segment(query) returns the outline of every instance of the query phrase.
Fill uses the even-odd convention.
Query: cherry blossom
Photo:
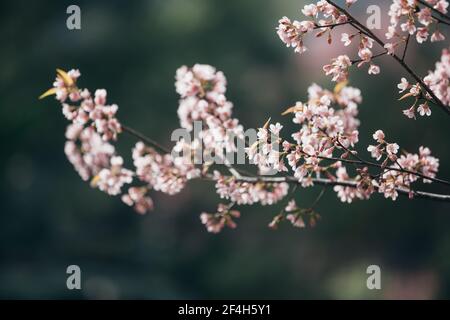
[[[104,191],[110,195],[117,195],[121,193],[121,189],[124,184],[128,184],[132,182],[133,178],[133,172],[129,170],[122,167],[123,163],[123,159],[119,156],[115,156],[110,159],[110,168],[103,168],[92,182],[95,186],[96,184],[100,190]]]
[[[122,195],[121,199],[125,203],[130,206],[134,207],[135,211],[141,214],[145,214],[147,211],[152,210],[154,206],[153,201],[149,196],[146,196],[148,191],[147,187],[131,187],[128,189],[128,193]]]
[[[233,218],[240,218],[240,212],[236,210],[231,210],[232,206],[223,204],[219,204],[216,213],[212,214],[204,212],[200,215],[201,222],[206,226],[208,232],[214,233],[218,233],[226,226],[233,229],[236,228],[236,224],[233,220]]]

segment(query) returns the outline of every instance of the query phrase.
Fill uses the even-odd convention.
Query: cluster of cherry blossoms
[[[287,194],[290,186],[286,183],[265,183],[267,182],[253,183],[236,181],[237,177],[226,177],[216,170],[214,173],[214,179],[216,182],[216,189],[221,198],[228,200],[239,205],[251,205],[259,202],[262,205],[273,205],[283,199]]]
[[[422,44],[430,38],[431,42],[444,41],[446,37],[440,32],[439,27],[440,22],[433,12],[431,8],[426,6],[418,7],[420,3],[416,0],[393,0],[388,13],[390,19],[390,23],[386,37],[390,42],[385,45],[390,54],[394,53],[396,48],[410,37],[415,37],[417,43]],[[436,10],[446,15],[449,4],[447,0],[423,0]]]
[[[378,187],[379,192],[384,194],[385,197],[394,200],[397,198],[399,189],[411,191],[411,184],[421,177],[415,173],[420,173],[423,177],[435,178],[437,172],[439,167],[439,160],[431,155],[431,151],[428,148],[420,146],[418,154],[414,154],[405,152],[398,157],[399,147],[398,143],[388,143],[385,139],[384,131],[378,130],[373,134],[373,139],[378,143],[375,145],[370,145],[367,149],[371,154],[372,158],[374,158],[378,161],[383,160],[381,167],[385,169],[378,180],[373,181],[374,185]],[[429,179],[423,178],[423,183],[432,183]],[[409,197],[413,197],[412,191]]]
[[[347,11],[335,5],[333,1],[321,0],[316,3],[307,5],[301,10],[310,20],[298,21],[283,17],[279,22],[277,33],[282,41],[299,53],[305,52],[304,37],[315,31],[317,37],[327,36],[331,44],[333,28],[349,24],[357,30],[355,34],[341,33],[340,40],[347,46],[358,43],[358,58],[353,60],[346,55],[340,55],[322,68],[337,84],[333,90],[327,90],[314,83],[309,87],[307,102],[298,102],[281,114],[291,116],[296,130],[287,134],[283,124],[268,121],[254,132],[254,139],[247,140],[247,131],[232,114],[233,105],[226,97],[227,81],[223,73],[210,65],[198,64],[191,67],[183,66],[176,71],[175,88],[180,97],[177,113],[183,134],[171,149],[166,149],[132,129],[122,125],[117,118],[118,105],[107,103],[107,90],[99,89],[92,94],[89,90],[78,88],[77,83],[80,74],[79,70],[64,71],[57,68],[57,76],[52,88],[40,97],[55,95],[62,106],[62,113],[70,123],[66,130],[65,155],[83,180],[89,181],[92,186],[112,196],[120,196],[123,202],[142,215],[155,207],[149,192],[157,191],[170,195],[178,194],[193,179],[209,180],[214,183],[217,195],[226,203],[220,203],[214,213],[201,212],[200,219],[210,233],[219,233],[224,227],[235,228],[240,213],[234,206],[247,205],[274,205],[286,201],[281,212],[272,219],[268,227],[275,229],[285,220],[295,227],[314,226],[321,216],[314,209],[323,192],[309,208],[298,207],[294,196],[288,197],[290,184],[305,188],[317,185],[332,186],[341,202],[350,203],[357,199],[367,200],[376,192],[395,201],[400,193],[413,198],[418,194],[413,185],[416,181],[450,183],[436,178],[440,163],[427,147],[420,147],[418,153],[402,151],[397,143],[388,141],[383,131],[378,130],[372,135],[375,143],[365,148],[374,160],[365,161],[356,149],[359,139],[358,107],[362,101],[361,90],[347,85],[350,67],[368,65],[368,74],[379,74],[381,69],[372,61],[377,57],[385,54],[393,55],[402,65],[410,37],[415,35],[417,42],[422,43],[432,34],[431,41],[444,40],[437,27],[442,22],[435,13],[447,13],[448,2],[444,0],[393,0],[389,13],[392,21],[386,38],[399,40],[385,44],[355,20]],[[445,49],[435,69],[422,79],[410,72],[417,82],[411,85],[405,77],[398,86],[403,99],[413,96],[415,103],[403,112],[408,118],[431,115],[430,104],[450,107],[450,50]],[[134,169],[125,168],[123,159],[116,151],[115,143],[123,131],[139,138],[131,153]],[[253,167],[253,172],[239,170],[229,158],[230,153],[244,156]],[[395,55],[395,48],[405,42],[403,59]],[[383,53],[373,55],[374,43],[382,44]],[[357,0],[346,0],[346,4],[349,8]]]
[[[111,195],[119,194],[123,185],[131,183],[133,175],[131,171],[123,168],[123,159],[116,154],[115,148],[111,142],[117,139],[117,135],[123,130],[115,115],[118,109],[117,105],[106,105],[106,90],[96,90],[93,96],[87,89],[78,89],[76,82],[80,75],[79,70],[72,70],[67,73],[58,69],[58,75],[51,89],[46,92],[42,97],[53,94],[61,102],[63,115],[72,123],[66,128],[66,138],[65,153],[72,164],[83,180],[92,179],[92,184]]]
[[[123,167],[123,158],[117,154],[114,143],[123,129],[116,116],[119,107],[115,104],[107,105],[107,92],[103,89],[97,89],[93,96],[88,89],[78,89],[77,83],[80,73],[77,69],[67,72],[57,69],[57,76],[52,88],[45,93],[41,97],[55,94],[56,98],[62,105],[62,111],[67,120],[71,121],[66,130],[66,137],[65,152],[68,159],[84,181],[91,180],[91,185],[112,196],[121,195],[123,186],[132,184],[135,172]],[[152,201],[146,194],[147,188],[130,187],[127,193],[122,194],[123,201],[129,205],[134,205],[137,211],[143,213],[154,206]]]
[[[435,71],[429,71],[428,75],[423,80],[425,84],[430,88],[441,102],[447,106],[450,106],[450,89],[449,85],[450,81],[450,53],[449,49],[444,49],[442,53],[441,60],[436,63]],[[414,84],[410,84],[406,78],[402,78],[400,83],[398,85],[399,93],[404,95],[399,99],[402,100],[408,97],[413,97],[414,101],[413,105],[403,111],[404,115],[411,119],[416,119],[416,112],[421,116],[431,116],[431,111],[430,104],[433,100],[431,96],[425,91],[423,89],[419,83]]]
[[[218,233],[226,226],[230,228],[236,228],[236,224],[233,220],[233,218],[240,218],[240,212],[236,210],[231,210],[232,205],[219,204],[216,213],[209,213],[203,212],[200,216],[201,221],[206,227],[208,232],[214,233]]]
[[[235,143],[234,138],[243,136],[243,128],[239,123],[238,119],[230,117],[232,114],[233,104],[225,98],[226,88],[226,79],[223,73],[208,65],[203,65],[197,64],[190,68],[183,66],[177,70],[175,87],[177,92],[181,97],[179,104],[178,113],[181,127],[189,131],[193,131],[193,123],[196,121],[201,123],[203,127],[195,139],[200,139],[203,145],[198,141],[193,141],[192,145],[202,146],[205,154],[210,153],[214,150],[220,154],[220,150],[235,150]]]
[[[346,11],[336,5],[333,1],[321,0],[314,4],[305,5],[301,12],[309,19],[303,21],[291,20],[286,17],[280,19],[277,29],[278,37],[289,47],[293,47],[297,53],[304,53],[307,49],[304,44],[304,39],[306,35],[317,31],[316,37],[328,36],[328,44],[332,44],[332,31],[339,26],[350,25],[356,31],[351,34],[343,31],[339,36],[345,47],[358,42],[358,58],[352,59],[344,53],[332,59],[330,63],[323,66],[325,74],[332,77],[332,81],[340,82],[348,80],[350,67],[355,64],[359,67],[368,64],[368,74],[380,74],[380,67],[373,62],[374,59],[383,55],[395,55],[397,48],[401,45],[404,49],[401,57],[395,56],[396,61],[405,66],[404,61],[410,38],[414,37],[418,43],[423,44],[429,37],[434,42],[446,40],[444,36],[439,29],[440,24],[450,25],[450,17],[446,16],[449,4],[447,0],[393,0],[389,11],[390,23],[386,37],[389,42],[385,43],[374,35],[368,28],[358,22]],[[448,49],[444,49],[441,59],[437,64],[435,71],[430,71],[429,75],[420,80],[413,74],[407,66],[404,68],[418,81],[411,86],[404,77],[398,86],[402,92],[408,89],[409,93],[405,94],[402,98],[415,97],[415,104],[402,112],[409,118],[416,118],[416,111],[422,116],[431,116],[430,103],[435,103],[450,113],[450,101],[448,93],[449,73]],[[372,53],[375,42],[382,46],[382,52],[377,54]],[[348,7],[357,1],[345,1]]]
[[[354,148],[358,141],[359,134],[358,130],[359,122],[357,118],[358,111],[357,107],[361,100],[360,90],[340,84],[333,93],[313,84],[309,89],[309,99],[307,103],[298,102],[295,106],[288,109],[284,114],[294,113],[293,122],[300,125],[300,129],[291,135],[294,142],[283,140],[280,136],[281,125],[277,124],[259,130],[257,143],[247,150],[250,160],[257,164],[262,163],[279,172],[288,171],[286,164],[290,167],[293,175],[303,187],[313,186],[316,178],[326,177],[336,181],[352,182],[355,186],[348,186],[336,185],[334,189],[341,201],[350,203],[355,199],[368,199],[377,190],[387,198],[396,199],[398,195],[398,190],[411,190],[411,184],[419,179],[420,175],[431,178],[435,178],[439,165],[439,160],[431,156],[428,148],[420,147],[419,155],[405,152],[399,157],[399,145],[395,143],[388,143],[385,139],[385,135],[381,130],[377,130],[373,136],[377,143],[366,148],[378,163],[361,160]],[[277,150],[267,143],[267,137],[269,133],[276,136],[276,142],[282,146],[282,150]],[[359,166],[354,177],[350,176],[346,164],[355,164]],[[381,172],[371,173],[368,167],[376,167]],[[256,149],[258,146],[262,146],[258,153]],[[431,182],[427,179],[423,178],[423,182]]]
[[[206,219],[207,215],[202,214],[202,220],[210,231],[234,225],[230,217],[238,217],[237,211],[224,211],[233,204],[244,205],[256,204],[273,205],[287,195],[289,187],[288,183],[252,183],[235,181],[235,177],[227,178],[216,170],[211,174],[207,173],[212,163],[202,161],[204,154],[213,153],[220,158],[225,150],[237,150],[236,142],[233,138],[243,137],[243,129],[238,120],[232,117],[232,103],[225,98],[226,80],[223,73],[210,66],[197,64],[191,68],[181,67],[176,74],[176,89],[181,97],[178,110],[181,126],[189,132],[193,130],[195,121],[202,123],[202,129],[192,141],[179,140],[174,146],[171,153],[160,151],[142,141],[138,141],[132,151],[132,158],[135,170],[123,168],[124,159],[116,153],[114,144],[119,134],[124,130],[116,116],[118,106],[106,104],[107,92],[103,89],[96,90],[93,97],[87,89],[78,89],[77,80],[80,74],[76,69],[66,73],[60,69],[53,87],[40,97],[56,94],[56,98],[62,105],[63,115],[72,122],[67,126],[65,153],[83,180],[91,180],[91,185],[112,196],[121,195],[122,201],[142,214],[153,208],[153,202],[148,193],[153,190],[172,195],[179,193],[189,180],[201,177],[207,177],[216,183],[217,192],[221,198],[228,200],[230,204],[220,204],[218,211],[212,219]],[[125,185],[130,185],[126,193],[122,190]]]
[[[314,84],[308,89],[309,99],[307,103],[297,102],[295,106],[288,109],[284,114],[294,113],[293,122],[300,126],[300,130],[291,135],[295,143],[289,142],[280,138],[281,125],[271,125],[269,130],[265,128],[259,129],[258,140],[247,152],[251,161],[258,164],[262,163],[277,171],[288,171],[286,164],[291,168],[294,176],[304,187],[313,185],[313,177],[325,172],[330,168],[320,165],[324,158],[333,157],[338,138],[340,144],[347,146],[354,146],[358,141],[358,131],[359,121],[356,117],[358,113],[358,105],[361,101],[361,94],[359,89],[343,86],[334,92],[326,90]],[[282,150],[273,147],[273,137],[270,145],[266,142],[269,132],[277,137],[276,142],[281,145]],[[336,104],[339,109],[333,109],[332,104]],[[262,146],[258,152],[256,148]]]
[[[193,130],[194,121],[200,121],[202,125],[200,132],[189,144],[182,139],[174,148],[177,152],[183,150],[183,154],[203,155],[203,160],[207,159],[207,155],[214,153],[216,160],[226,162],[224,152],[229,151],[237,151],[237,139],[243,139],[244,130],[237,119],[232,117],[233,104],[226,99],[226,79],[223,73],[210,66],[197,64],[190,68],[184,66],[177,70],[175,87],[181,97],[178,112],[181,126],[189,131]],[[209,177],[216,182],[216,189],[219,196],[232,204],[247,205],[258,203],[265,205],[271,205],[279,201],[287,194],[289,187],[287,183],[252,183],[236,181],[236,177],[225,177],[217,170]],[[229,211],[223,210],[230,205],[220,204],[217,213],[213,215],[202,214],[202,222],[207,225],[208,230],[215,232],[220,230],[225,226],[233,227],[231,217],[237,217],[237,210]],[[207,170],[209,165],[208,161],[202,161],[204,174]],[[229,212],[233,212],[230,217]]]
[[[114,145],[119,133],[125,130],[116,117],[118,105],[108,105],[106,90],[96,90],[93,96],[85,89],[79,89],[76,84],[80,72],[72,70],[67,73],[60,69],[53,87],[42,96],[54,94],[61,103],[64,116],[71,121],[66,131],[66,155],[83,180],[91,180],[91,185],[110,195],[121,195],[122,201],[142,214],[153,208],[153,202],[148,193],[153,190],[172,195],[180,192],[190,179],[205,178],[213,181],[218,195],[228,203],[220,203],[215,213],[201,213],[201,220],[210,232],[217,233],[226,226],[234,229],[236,225],[233,219],[240,217],[239,211],[230,209],[236,205],[275,205],[288,196],[289,181],[309,188],[324,177],[335,183],[334,189],[341,201],[350,203],[355,199],[368,199],[376,190],[395,201],[400,190],[414,196],[411,185],[420,178],[427,183],[436,176],[439,160],[431,156],[428,148],[421,147],[418,154],[403,153],[399,156],[399,145],[386,141],[384,133],[379,129],[373,136],[377,143],[367,149],[379,165],[361,160],[354,149],[359,139],[358,105],[362,100],[360,90],[340,82],[332,92],[314,84],[308,88],[308,102],[298,102],[283,113],[293,115],[292,121],[300,128],[291,134],[292,142],[281,137],[283,127],[280,123],[270,124],[270,120],[257,131],[255,142],[244,149],[250,162],[257,167],[256,179],[245,180],[231,164],[223,162],[231,175],[227,175],[215,169],[210,173],[213,163],[202,161],[204,152],[216,152],[223,149],[239,151],[237,141],[229,138],[229,133],[241,138],[244,129],[232,115],[232,104],[225,98],[226,80],[222,73],[207,65],[196,65],[191,68],[183,67],[178,70],[176,76],[176,88],[181,97],[178,112],[181,126],[189,132],[193,131],[196,121],[201,121],[202,129],[192,141],[181,139],[174,146],[171,153],[157,150],[154,145],[145,141],[138,141],[132,151],[134,171],[123,167],[124,159],[116,153]],[[288,204],[268,225],[275,229],[281,221],[286,220],[296,227],[304,227],[307,221],[312,227],[320,217],[313,208],[299,208],[292,198]],[[263,181],[266,174],[290,173],[295,180]],[[358,167],[352,176],[348,169],[356,163]],[[369,166],[376,167],[381,171],[375,174],[370,172]],[[124,185],[128,185],[128,191],[123,191]],[[359,160],[351,163],[351,157]]]
[[[338,26],[350,23],[349,17],[339,11],[336,7],[325,0],[321,0],[314,4],[305,5],[301,12],[311,20],[298,21],[296,20],[292,21],[287,17],[280,18],[277,30],[278,35],[287,47],[293,47],[297,53],[304,53],[307,49],[304,44],[304,36],[317,30],[316,37],[328,36],[328,43],[332,43],[332,30]],[[358,53],[359,59],[353,61],[346,55],[341,55],[332,59],[331,64],[324,65],[323,69],[327,75],[332,75],[332,81],[343,82],[348,78],[348,70],[355,62],[359,68],[365,64],[369,65],[368,74],[380,74],[380,67],[372,62],[373,55],[372,51],[374,40],[360,32],[355,34],[341,33],[341,40],[345,46],[351,45],[358,38]],[[356,0],[352,1],[346,1],[348,6],[356,2]]]
[[[280,214],[276,215],[273,219],[269,224],[269,227],[273,229],[277,229],[280,223],[284,220],[289,221],[294,227],[301,228],[305,228],[306,226],[305,220],[307,220],[309,225],[312,227],[314,227],[319,219],[321,218],[319,214],[315,212],[313,208],[299,208],[294,198],[288,202]]]
[[[429,71],[429,74],[424,78],[424,82],[434,93],[441,102],[450,107],[450,91],[449,87],[450,81],[450,49],[444,49],[441,56],[441,60],[436,63],[434,71]]]

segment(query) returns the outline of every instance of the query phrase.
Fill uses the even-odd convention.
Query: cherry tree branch
[[[408,34],[405,44],[404,50],[403,53],[401,60],[404,61],[405,61],[406,56],[410,40],[411,36],[412,35]]]
[[[161,145],[152,139],[137,131],[127,126],[123,125],[121,126],[123,131],[141,140],[147,144],[149,146],[153,147],[159,151],[165,153],[170,153],[171,151],[165,147]]]
[[[229,164],[225,164],[233,175],[227,178],[233,178],[240,182],[259,183],[257,182],[268,183],[279,183],[284,182],[292,184],[299,185],[300,183],[297,178],[290,176],[278,177],[258,176],[252,176],[247,172],[235,169]],[[440,201],[450,202],[450,195],[411,190],[404,188],[396,188],[397,192],[402,195],[410,197],[411,193],[414,197]],[[148,145],[165,153],[169,153],[169,150],[145,135],[129,127],[122,125],[123,131],[141,140]],[[313,183],[327,187],[338,186],[357,188],[358,183],[354,181],[344,181],[319,178],[312,178]],[[382,168],[381,165],[361,160],[352,160],[337,158],[318,157],[325,160],[339,161],[356,164],[362,164]],[[418,173],[408,171],[396,168],[383,168],[404,172],[423,177],[423,178],[450,185],[449,182],[424,176]],[[201,178],[209,180],[214,180],[212,175],[206,174]]]
[[[421,77],[418,76],[400,57],[393,53],[392,58],[403,67],[407,73],[415,79],[420,85],[432,98],[434,103],[442,109],[450,116],[450,107],[446,106],[435,94],[424,82]],[[335,1],[331,0],[326,1],[331,4],[349,19],[352,26],[363,33],[367,36],[375,40],[381,47],[385,48],[385,43],[378,37],[368,28],[363,24],[357,20],[344,8],[338,5]]]
[[[314,30],[315,29],[321,29],[328,28],[332,29],[338,26],[347,25],[351,23],[351,21],[345,21],[347,22],[336,23],[332,24],[324,25],[315,24]]]
[[[295,177],[268,177],[262,176],[252,177],[242,176],[235,180],[241,182],[256,183],[260,182],[265,183],[280,183],[284,182],[292,184],[301,184]],[[406,189],[400,188],[396,188],[398,193],[404,196],[409,196],[411,191],[415,198],[421,198],[439,201],[450,202],[450,195],[444,194],[431,193],[422,191],[417,191]],[[346,187],[357,188],[357,182],[349,181],[344,181],[327,179],[319,178],[312,178],[313,183],[319,185],[331,187],[334,186],[341,186]]]

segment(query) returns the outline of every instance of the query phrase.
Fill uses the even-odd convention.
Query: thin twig
[[[374,59],[388,54],[388,52],[383,52],[378,54],[377,54],[371,57],[372,61]],[[353,63],[351,64],[354,64],[364,61],[363,59],[358,59],[350,61]]]
[[[406,55],[408,48],[409,43],[411,35],[409,33],[408,36],[407,36],[405,45],[403,53],[401,60],[404,62],[406,57]]]
[[[123,125],[121,126],[123,130],[123,131],[141,140],[147,144],[148,145],[153,147],[159,151],[165,153],[170,153],[171,151],[158,143],[152,139],[133,129],[127,126]]]
[[[314,30],[315,29],[319,29],[328,28],[332,29],[338,26],[340,26],[350,24],[351,21],[345,21],[347,22],[335,23],[336,24],[323,25],[315,24]]]
[[[440,194],[432,193],[421,191],[415,191],[407,189],[401,188],[396,189],[400,195],[409,197],[411,192],[414,197],[439,201],[450,202],[450,195],[444,194]],[[284,182],[292,184],[302,184],[294,177],[264,177],[260,176],[256,177],[249,177],[243,176],[238,180],[235,181],[241,182],[256,183],[260,182],[265,183],[280,183]],[[357,188],[357,182],[351,181],[344,181],[327,179],[319,178],[312,178],[313,183],[318,185],[329,186],[342,186],[346,187]]]
[[[324,186],[319,194],[314,201],[310,207],[312,209],[314,209],[319,202],[323,196],[326,190],[326,187]]]

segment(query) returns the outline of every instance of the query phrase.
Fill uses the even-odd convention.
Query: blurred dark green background
[[[297,230],[285,224],[277,233],[265,227],[279,207],[244,207],[237,229],[214,235],[208,234],[199,220],[199,212],[214,210],[218,199],[211,184],[193,183],[176,197],[153,194],[157,209],[146,216],[139,216],[117,199],[92,189],[82,181],[65,158],[63,150],[66,121],[53,98],[38,102],[37,97],[52,84],[56,67],[81,69],[81,87],[108,89],[110,102],[118,103],[120,120],[169,145],[170,132],[178,127],[176,94],[173,86],[175,69],[184,64],[208,63],[225,72],[229,82],[228,97],[235,105],[235,114],[246,127],[260,126],[271,115],[278,121],[280,112],[298,100],[305,100],[307,86],[314,81],[332,89],[332,83],[322,75],[321,66],[339,51],[328,48],[324,40],[310,45],[311,51],[300,57],[282,45],[275,32],[278,19],[284,15],[301,19],[302,0],[231,0],[79,1],[15,1],[0,3],[0,130],[1,134],[0,271],[0,298],[366,298],[450,298],[450,205],[422,200],[409,201],[402,198],[394,203],[376,195],[372,200],[343,205],[329,189],[318,207],[323,219],[315,229]],[[420,145],[427,145],[441,161],[440,177],[449,178],[448,117],[436,109],[430,119],[407,120],[401,113],[407,102],[398,102],[396,86],[404,72],[384,57],[381,76],[368,78],[365,70],[352,72],[351,84],[362,89],[365,99],[360,108],[361,130],[361,151],[368,144],[375,129],[379,128],[408,151],[416,151]],[[445,43],[429,44],[409,55],[409,60],[421,75],[432,67]],[[66,9],[69,4],[79,4],[82,12],[82,31],[71,31],[66,28]],[[82,272],[82,291],[66,290],[66,267],[72,264],[80,265]],[[382,268],[382,291],[369,291],[366,287],[366,268],[373,263]],[[308,206],[321,189],[298,191],[298,203]],[[121,150],[128,151],[134,140],[124,135],[121,139]],[[360,1],[354,10],[361,18],[365,16],[366,1]],[[428,190],[450,192],[438,186],[426,186]]]

